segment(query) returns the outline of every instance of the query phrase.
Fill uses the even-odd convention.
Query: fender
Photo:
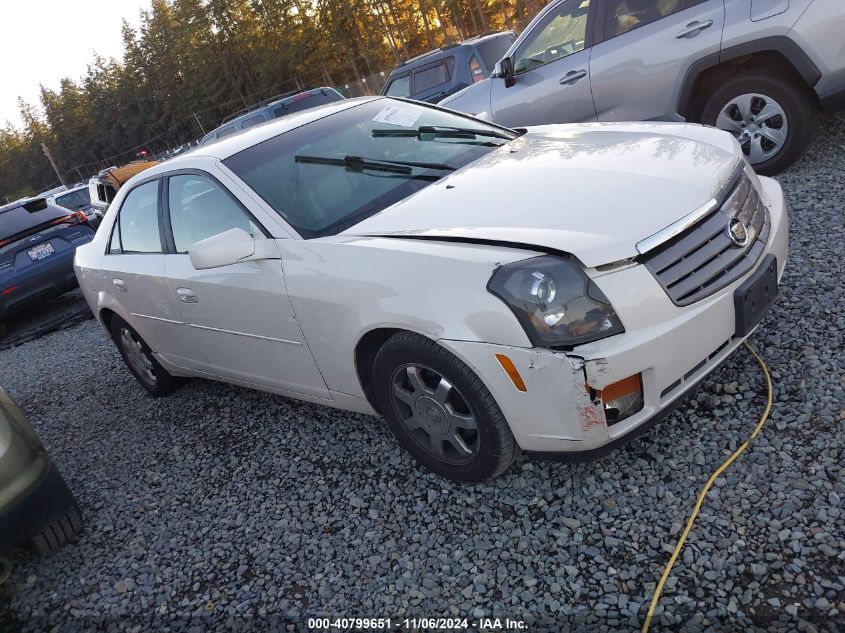
[[[740,44],[724,49],[718,54],[712,54],[704,57],[691,65],[685,74],[678,100],[677,112],[685,119],[689,116],[693,98],[693,93],[697,80],[703,72],[724,63],[756,53],[769,52],[776,52],[783,56],[793,67],[809,87],[814,87],[821,77],[821,72],[800,46],[786,36],[772,36]]]

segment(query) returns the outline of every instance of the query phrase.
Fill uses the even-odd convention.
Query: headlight
[[[604,338],[625,331],[614,310],[605,296],[577,265],[565,259],[553,256],[541,256],[502,266],[496,270],[488,284],[488,290],[503,300],[515,314],[534,345],[544,347],[568,347]]]

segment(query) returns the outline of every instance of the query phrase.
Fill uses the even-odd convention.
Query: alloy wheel
[[[715,127],[732,133],[739,142],[744,152],[752,164],[759,164],[773,157],[782,149],[786,141],[789,129],[786,114],[782,106],[769,96],[756,93],[747,93],[735,97],[722,108],[715,122]]]
[[[146,382],[151,385],[155,385],[157,381],[152,360],[141,344],[127,327],[121,327],[119,331],[120,343],[128,361],[137,374]]]
[[[401,423],[410,436],[425,450],[439,460],[452,464],[465,464],[472,461],[478,453],[480,439],[477,422],[465,399],[451,382],[437,371],[415,364],[407,364],[396,368],[391,381],[391,398]]]

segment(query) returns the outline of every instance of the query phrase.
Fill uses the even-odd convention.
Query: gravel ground
[[[740,349],[657,430],[597,463],[572,465],[520,462],[490,485],[458,486],[422,472],[399,448],[380,421],[224,385],[194,380],[168,400],[143,396],[96,324],[89,322],[0,354],[0,380],[29,414],[78,497],[88,525],[80,539],[52,557],[12,554],[13,573],[0,591],[4,606],[0,627],[33,630],[85,628],[144,629],[278,628],[303,629],[308,616],[428,617],[443,616],[522,618],[535,630],[630,630],[641,626],[652,592],[701,486],[713,470],[747,437],[764,405],[765,388],[756,363]],[[824,130],[806,158],[781,178],[792,209],[792,254],[779,301],[752,340],[769,364],[775,386],[773,416],[751,448],[717,481],[665,589],[654,625],[679,630],[845,631],[845,447],[843,401],[843,209],[845,202],[845,117],[824,119]]]

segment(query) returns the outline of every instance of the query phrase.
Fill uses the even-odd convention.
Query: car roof
[[[51,197],[56,198],[62,197],[63,195],[77,191],[85,189],[86,191],[88,188],[88,184],[80,184],[82,185],[77,185],[70,187],[65,191],[60,192],[52,195]]]
[[[338,91],[333,88],[326,86],[321,86],[302,90],[298,90],[266,99],[226,119],[216,128],[203,136],[201,140],[201,144],[206,141],[214,139],[221,130],[237,126],[245,121],[258,115],[263,114],[279,106],[296,102],[299,96],[305,94],[309,94],[313,95],[319,92],[324,94],[328,91],[337,95],[343,97]]]
[[[462,42],[449,45],[425,52],[404,62],[392,70],[390,76],[398,75],[406,71],[410,71],[423,64],[437,61],[455,54],[460,49],[465,48],[498,38],[510,35],[515,36],[515,31],[499,31],[485,33],[463,40]]]
[[[187,159],[195,157],[210,157],[223,160],[246,149],[264,141],[294,129],[325,117],[370,101],[384,99],[384,97],[359,97],[326,104],[281,117],[273,119],[261,125],[250,127],[225,137],[207,145],[201,146],[167,161],[167,171],[171,170],[174,166],[179,165]],[[156,169],[155,174],[165,169]]]

